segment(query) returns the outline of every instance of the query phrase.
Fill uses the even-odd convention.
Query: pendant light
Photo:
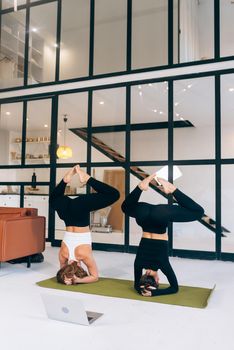
[[[63,159],[67,159],[72,157],[72,151],[71,147],[67,146],[66,145],[66,125],[68,118],[67,119],[67,114],[64,114],[64,119],[63,117],[64,125],[64,141],[63,145],[58,148],[56,153],[58,158]]]

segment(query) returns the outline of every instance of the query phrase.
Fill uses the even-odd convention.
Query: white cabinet
[[[25,195],[24,198],[24,207],[27,208],[37,208],[38,210],[38,215],[40,216],[44,216],[46,219],[46,238],[48,234],[48,204],[49,196],[33,195]]]
[[[20,195],[12,195],[9,194],[5,195],[0,195],[0,207],[20,207]]]

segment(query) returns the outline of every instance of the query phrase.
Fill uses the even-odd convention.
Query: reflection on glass
[[[88,95],[85,91],[85,93],[77,93],[61,95],[59,99],[58,126],[57,141],[58,146],[62,146],[64,142],[64,120],[63,122],[64,115],[67,115],[66,141],[66,145],[72,148],[73,153],[72,158],[66,159],[57,159],[57,163],[75,163],[86,162],[87,158],[87,121],[88,99]]]
[[[215,103],[214,80],[213,76],[206,78],[201,78],[176,81],[174,85],[174,159],[207,159],[215,157]]]
[[[215,171],[214,166],[210,165],[200,165],[198,166],[179,166],[183,176],[175,181],[175,185],[184,193],[190,197],[203,207],[207,216],[206,221],[208,218],[215,224]],[[211,229],[215,226],[209,228],[197,221],[182,223],[173,223],[173,249],[183,249],[203,251],[215,251],[215,232]],[[194,186],[195,182],[197,186]]]
[[[134,189],[139,183],[143,179],[147,176],[152,174],[158,170],[159,170],[160,166],[151,167],[141,166],[136,167],[131,167],[130,186],[130,191],[134,190]],[[157,188],[152,184],[147,191],[143,191],[140,197],[139,202],[144,202],[155,205],[160,204],[167,204],[167,199],[155,189]],[[130,225],[129,231],[130,241],[130,245],[139,245],[140,240],[142,236],[142,229],[136,222],[135,218],[130,218]]]
[[[93,129],[92,138],[92,161],[98,162],[103,161],[109,161],[118,160],[123,161],[125,156],[125,130],[126,116],[125,118],[126,110],[126,88],[114,88],[112,89],[98,90],[93,92],[93,99],[92,122]]]
[[[0,58],[0,88],[6,88],[14,86],[19,86],[23,85],[24,73],[24,62],[25,40],[25,9],[20,11],[14,12],[7,14],[1,16],[1,25]]]
[[[84,194],[86,194],[86,186],[82,186],[84,185],[79,181],[79,177],[75,174],[72,178],[70,182],[66,185],[65,191],[65,195],[69,196],[71,198]],[[55,239],[59,240],[63,239],[65,228],[65,224],[63,220],[61,220],[56,211],[55,216]],[[57,168],[56,179],[56,184],[58,184],[62,180],[64,176],[71,168]],[[85,171],[86,171],[86,168],[81,168]]]
[[[67,79],[85,76],[88,76],[89,64],[89,32],[90,2],[85,0],[62,0],[62,12],[61,35],[60,62],[60,79]]]
[[[180,1],[180,5],[179,7],[180,11],[178,15],[179,21],[179,27],[180,31],[179,40],[179,48],[180,46],[179,55],[179,63],[193,61],[210,59],[214,57],[214,0],[203,0],[199,1],[195,0],[189,1]]]
[[[152,83],[134,86],[131,89],[131,160],[167,160],[168,128],[168,85],[166,81],[161,83]],[[137,131],[138,127],[146,128],[145,130]]]
[[[126,22],[127,4],[126,0],[99,0],[95,2],[95,16],[94,47],[94,74],[108,73],[126,70],[126,30],[127,26]]]
[[[15,1],[13,0],[3,0],[1,1],[2,3],[2,9],[5,9],[14,7]],[[26,2],[26,0],[17,0],[17,6],[24,5]]]
[[[222,187],[221,191],[222,195],[221,202],[221,206],[222,210],[221,215],[222,221],[223,235],[221,243],[221,251],[223,252],[234,253],[234,234],[233,236],[234,230],[233,212],[234,202],[234,189],[233,185],[234,171],[234,164],[230,165],[222,165]]]
[[[132,67],[133,69],[157,66],[166,65],[168,62],[168,0],[160,0],[156,1],[152,0],[132,0],[132,11],[133,15],[132,22]]]
[[[91,175],[96,179],[112,186],[119,190],[120,194],[120,197],[118,201],[105,208],[96,211],[91,214],[91,220],[92,234],[93,242],[99,243],[122,244],[124,243],[124,215],[121,209],[121,205],[125,197],[125,173],[124,169],[116,167],[109,168],[92,168]]]
[[[22,132],[22,124],[23,106],[23,102],[7,104],[2,104],[0,107],[0,165],[17,165],[21,164]],[[9,178],[8,181],[12,181]]]
[[[49,148],[50,150],[50,137],[51,129],[50,131],[51,119],[51,102],[50,98],[45,100],[39,100],[28,102],[27,107],[27,120],[26,143],[26,149],[25,160],[26,164],[48,164],[50,159]]]
[[[234,98],[233,100],[234,92],[234,74],[229,74],[221,76],[221,146],[222,158],[233,158],[234,156]]]
[[[29,55],[28,84],[34,84],[51,81],[55,80],[55,67],[56,49],[57,45],[56,41],[57,11],[57,2],[50,3],[38,6],[32,7],[30,11],[30,28],[29,51]]]
[[[233,20],[234,16],[234,9],[233,2],[228,0],[223,0],[221,1],[220,2],[220,56],[230,56],[234,55],[234,46],[229,44],[232,43],[234,34],[234,24]]]
[[[46,239],[48,236],[48,220],[49,200],[49,187],[47,186],[39,186],[38,188],[38,192],[29,192],[28,187],[24,187],[24,202],[23,206],[26,208],[34,208],[38,209],[38,215],[46,218]],[[41,170],[43,169],[39,169],[37,170]]]

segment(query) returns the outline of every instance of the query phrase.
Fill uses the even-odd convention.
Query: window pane
[[[234,55],[233,37],[234,35],[234,20],[233,22],[234,14],[234,8],[233,1],[226,0],[222,0],[221,2],[220,0],[220,55],[223,56],[230,56]]]
[[[2,0],[2,9],[5,9],[14,7],[14,0]],[[19,5],[17,6],[22,5],[26,3],[26,0],[17,0],[17,5]]]
[[[93,101],[92,124],[93,128],[92,139],[92,161],[96,162],[117,160],[124,161],[125,155],[125,131],[116,131],[114,127],[121,126],[125,129],[126,115],[126,88],[114,88],[112,89],[98,90],[93,92]],[[105,127],[109,127],[106,130]]]
[[[157,66],[166,65],[168,61],[168,0],[157,0],[159,1],[151,0],[133,0],[132,5],[132,12],[133,16],[132,23],[132,67],[133,69]]]
[[[85,91],[85,93],[77,93],[61,95],[59,98],[58,128],[57,139],[57,143],[59,147],[64,145],[72,148],[72,157],[67,159],[61,159],[57,158],[57,163],[71,163],[73,162],[78,163],[87,161],[87,117],[88,99],[88,95]],[[65,115],[67,117],[66,130],[64,130],[65,125],[64,120]]]
[[[20,188],[19,186],[11,185],[5,186],[1,185],[0,188],[0,207],[20,207],[20,197],[19,192],[20,194]]]
[[[183,192],[194,200],[203,207],[207,216],[206,221],[212,221],[209,223],[215,224],[215,170],[214,166],[206,165],[201,165],[197,166],[179,166],[183,176],[175,181],[175,185]],[[215,234],[213,231],[197,221],[182,223],[173,223],[173,249],[183,249],[203,251],[215,251]]]
[[[24,79],[24,62],[25,40],[25,10],[20,10],[22,11],[13,12],[9,14],[2,15],[1,18],[2,24],[1,22],[0,57],[0,88],[7,88],[15,86],[19,86],[23,85]]]
[[[34,189],[31,185],[32,185],[32,176],[35,171],[36,177],[36,182],[48,182],[50,177],[50,173],[47,169],[43,168],[43,169],[38,168],[34,169],[32,168],[28,169],[24,168],[25,169],[1,169],[0,176],[0,183],[3,182],[14,182],[12,183],[19,182],[29,182],[29,184],[25,189],[26,193],[32,193],[45,194],[44,187],[42,189],[41,187],[36,185],[36,192]],[[16,192],[15,186],[13,186],[13,188],[12,192]]]
[[[27,119],[26,142],[26,147],[25,164],[48,164],[50,160],[50,156],[49,151],[50,147],[51,119],[51,102],[50,98],[45,100],[41,100],[28,102],[27,107]]]
[[[116,202],[105,208],[95,211],[91,213],[91,218],[92,236],[93,242],[97,243],[124,244],[124,215],[121,209],[121,205],[125,197],[125,173],[124,169],[117,167],[112,167],[110,168],[92,168],[92,176],[98,180],[111,185],[119,190],[120,194],[120,199]]]
[[[230,74],[221,76],[221,144],[222,158],[234,158],[234,136],[233,138],[234,132],[234,98],[233,100],[234,92],[234,74]]]
[[[56,2],[43,5],[32,7],[30,11],[30,28],[29,51],[29,63],[28,80],[28,84],[34,84],[51,81],[55,81],[55,68],[56,50],[56,46],[57,8],[57,2]]]
[[[19,102],[21,103],[3,104],[1,105],[0,112],[1,119],[0,120],[0,165],[17,165],[21,164],[22,132],[23,105],[23,103]]]
[[[221,213],[223,232],[224,236],[222,238],[221,244],[221,248],[222,252],[234,253],[234,234],[233,236],[234,230],[233,212],[234,202],[234,189],[233,185],[234,173],[234,165],[222,165],[222,190],[221,188],[222,197],[221,205],[222,211],[222,215]]]
[[[134,190],[134,189],[145,176],[148,175],[152,174],[156,171],[160,169],[162,167],[157,166],[153,167],[140,166],[136,167],[131,167],[130,184],[130,191]],[[141,202],[145,202],[151,204],[167,204],[168,200],[161,195],[161,194],[156,191],[154,185],[147,190],[148,191],[143,191],[140,197],[139,201]],[[139,245],[140,240],[142,236],[142,228],[137,224],[135,219],[130,217],[129,220],[130,220],[129,227],[130,245],[137,246]]]
[[[60,58],[60,79],[68,79],[78,77],[87,76],[89,72],[89,42],[90,2],[86,0],[63,0],[62,5],[61,39]]]
[[[122,71],[126,69],[126,30],[127,26],[126,22],[127,4],[127,0],[97,0],[95,3],[95,17],[94,48],[94,73],[97,74],[114,72],[118,71]]]
[[[214,0],[193,0],[189,1],[185,0],[181,0],[179,8],[180,10],[178,15],[180,32],[179,39],[177,38],[179,41],[180,52],[179,63],[193,61],[210,59],[214,57]],[[177,7],[177,4],[174,5]]]
[[[176,81],[174,85],[174,159],[209,159],[215,157],[215,104],[214,81],[214,77],[209,77],[207,78],[201,78]]]
[[[146,84],[134,86],[131,89],[131,161],[152,160],[166,160],[168,155],[167,153],[168,133],[168,90],[167,82],[163,83]],[[140,127],[146,130],[134,131],[135,129]]]

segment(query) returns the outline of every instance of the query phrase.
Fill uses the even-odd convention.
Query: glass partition
[[[91,221],[92,235],[93,242],[97,243],[124,244],[124,215],[121,209],[121,205],[125,197],[125,173],[124,169],[117,167],[106,168],[98,167],[91,169],[91,175],[96,179],[100,181],[108,184],[118,189],[120,193],[120,197],[118,201],[102,209],[92,212],[90,217]],[[91,188],[91,194],[93,191]]]
[[[20,165],[21,163],[22,136],[23,109],[23,102],[18,103],[4,104],[0,105],[0,165]]]
[[[221,150],[222,158],[234,158],[234,100],[234,74],[229,74],[221,76]]]
[[[90,14],[90,2],[86,0],[62,0],[62,5],[61,37],[60,56],[60,80],[86,76],[89,74],[89,36]]]
[[[13,0],[2,0],[1,2],[2,7],[0,8],[5,9],[6,9],[14,7],[14,5],[15,1]],[[23,5],[26,4],[26,0],[17,0],[17,6]]]
[[[166,160],[168,155],[168,85],[166,81],[161,83],[157,83],[132,86],[131,91],[131,161],[154,160]]]
[[[214,0],[191,0],[189,1],[180,1],[179,7],[176,1],[174,5],[178,10],[178,25],[179,29],[177,38],[173,37],[177,42],[179,56],[175,63],[192,62],[192,61],[205,60],[214,58]]]
[[[20,11],[8,13],[1,16],[1,22],[0,45],[0,88],[6,88],[23,85],[24,81],[24,65],[25,43],[25,28],[26,10],[20,10]]]
[[[221,2],[220,0],[220,56],[230,56],[234,55],[234,46],[229,44],[233,42],[234,30],[234,20],[233,22],[234,14],[234,8],[233,1],[226,0],[222,0]]]
[[[95,3],[95,19],[94,42],[94,74],[101,74],[126,70],[126,38],[127,24],[126,20],[127,8],[127,0],[97,0]]]
[[[213,77],[206,77],[204,78],[190,79],[175,81],[174,86],[174,159],[215,159],[215,102],[214,79]]]
[[[132,69],[134,69],[150,67],[166,65],[168,62],[168,0],[160,0],[156,1],[152,0],[133,0],[132,3]]]
[[[234,189],[233,185],[234,171],[234,164],[230,165],[222,165],[222,183],[221,192],[222,196],[221,201],[222,214],[221,212],[222,223],[221,221],[222,226],[222,230],[221,251],[229,253],[234,253],[234,225],[232,211],[233,213],[234,201]]]
[[[183,192],[194,200],[204,208],[206,217],[203,219],[212,225],[210,228],[197,221],[184,223],[173,223],[173,248],[176,249],[195,250],[202,251],[215,251],[215,233],[211,228],[215,228],[215,167],[211,165],[199,165],[197,166],[179,166],[183,176],[175,181],[175,185]],[[194,186],[195,182],[197,186]]]
[[[51,117],[51,99],[47,99],[43,100],[39,100],[31,101],[27,103],[27,120],[26,141],[26,145],[25,164],[49,164],[50,160],[50,149]]]
[[[126,102],[126,88],[114,88],[112,89],[98,90],[93,92],[92,128],[92,161],[95,162],[110,161],[117,160],[124,161],[125,157],[125,144]]]
[[[56,39],[57,17],[57,2],[53,2],[51,3],[45,4],[38,6],[32,7],[30,10],[30,26],[29,31],[30,35],[29,40],[29,51],[28,84],[34,84],[52,81],[56,80],[55,79],[55,71],[56,49],[57,45]]]
[[[57,143],[57,147],[62,146],[66,143],[66,146],[71,147],[72,151],[72,157],[65,159],[61,159],[57,158],[57,163],[75,163],[86,162],[87,158],[87,124],[88,102],[88,92],[80,93],[67,94],[59,96],[58,123]],[[65,116],[67,119],[66,125],[65,127],[64,118]]]

